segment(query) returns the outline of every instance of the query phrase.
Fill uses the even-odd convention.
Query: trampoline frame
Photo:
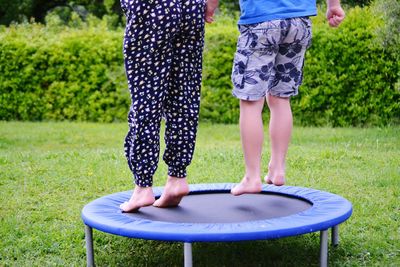
[[[306,232],[298,235],[320,231],[320,251],[319,262],[320,266],[324,267],[328,266],[328,232],[331,228],[331,243],[335,248],[339,243],[339,224],[351,216],[352,211],[351,204],[350,204],[350,208],[342,218],[338,221],[332,221],[330,226],[323,229],[317,229],[313,231]],[[87,265],[89,267],[95,266],[93,240],[93,228],[98,229],[89,225],[85,221],[84,215],[82,215],[85,225],[85,239],[86,243]],[[262,192],[272,193],[276,193],[278,192],[285,195],[285,189],[289,189],[289,191],[293,191],[293,189],[299,189],[300,191],[309,190],[313,193],[329,194],[342,200],[349,203],[348,201],[341,197],[333,194],[312,189],[297,187],[292,187],[284,186],[280,187],[270,186],[263,186]],[[234,186],[236,184],[199,184],[190,186],[190,191],[195,193],[204,191],[209,185],[211,187],[210,191],[221,190],[226,190]],[[192,267],[193,265],[192,243],[199,242],[197,241],[183,241],[184,249],[184,267]],[[301,199],[309,200],[314,205],[316,202],[311,201],[311,199],[300,194],[299,195],[295,195],[287,193],[286,195],[293,197],[294,196]],[[156,197],[160,196],[163,188],[158,186],[154,191]],[[218,240],[216,241],[198,241],[201,242],[224,242]],[[151,238],[136,237],[136,238],[147,239],[153,239]],[[287,235],[281,237],[292,236],[294,235]],[[273,238],[262,238],[266,240]],[[99,231],[108,232],[101,229]],[[255,239],[246,239],[249,240],[257,240]]]
[[[86,255],[87,253],[87,266],[91,267],[95,266],[94,254],[93,243],[93,228],[85,224]],[[328,266],[328,230],[320,231],[320,258],[319,263],[321,267],[325,267]],[[192,243],[184,242],[184,267],[192,267],[193,265],[192,247]],[[339,242],[339,224],[331,228],[332,232],[332,246],[338,246]]]

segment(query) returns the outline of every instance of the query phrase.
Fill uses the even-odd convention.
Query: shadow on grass
[[[306,235],[273,240],[217,243],[193,243],[193,266],[254,266],[319,266],[319,233],[312,233]],[[95,260],[97,266],[183,266],[183,243],[141,240],[138,240],[109,235],[95,231]],[[335,262],[346,262],[345,255],[345,251],[339,247],[335,248],[329,245],[329,257],[333,258]],[[334,264],[330,259],[330,263]]]

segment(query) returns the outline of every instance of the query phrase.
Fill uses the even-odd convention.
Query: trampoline
[[[87,266],[94,266],[93,236],[93,228],[111,234],[133,238],[152,240],[184,242],[184,266],[192,266],[192,243],[199,242],[221,242],[274,239],[320,231],[320,266],[327,266],[328,258],[328,230],[332,228],[332,244],[336,246],[339,241],[338,235],[339,225],[350,217],[352,213],[352,204],[342,197],[334,194],[309,188],[265,185],[260,194],[246,194],[239,196],[231,196],[230,189],[236,184],[197,184],[190,186],[190,193],[182,201],[178,207],[160,209],[151,206],[142,208],[136,213],[124,213],[120,211],[119,205],[131,197],[132,191],[121,192],[102,197],[93,201],[85,206],[82,211],[82,218],[85,225],[85,233],[87,257]],[[160,196],[163,188],[159,187],[153,189],[156,199]]]

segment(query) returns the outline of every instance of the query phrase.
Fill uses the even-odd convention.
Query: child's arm
[[[326,15],[328,22],[331,27],[338,27],[345,17],[345,13],[342,8],[340,4],[340,0],[327,0],[327,11]]]
[[[218,0],[207,0],[206,3],[205,21],[208,23],[212,23],[214,20],[213,18],[215,10],[217,9],[218,5]]]

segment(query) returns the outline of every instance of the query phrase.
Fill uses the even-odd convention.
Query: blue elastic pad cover
[[[105,196],[95,200],[85,206],[82,211],[82,219],[85,224],[100,231],[125,237],[167,241],[194,242],[220,242],[273,239],[304,234],[328,229],[341,223],[348,219],[352,213],[352,206],[350,202],[342,197],[335,194],[308,188],[288,186],[280,186],[264,185],[262,191],[268,193],[282,194],[306,200],[312,203],[312,207],[299,213],[283,217],[245,222],[231,223],[178,223],[148,220],[124,215],[118,206],[130,198],[132,191],[121,192]],[[190,193],[198,193],[228,192],[236,184],[225,183],[223,184],[198,184],[190,185]],[[161,195],[163,188],[157,187],[153,189],[156,198]]]

